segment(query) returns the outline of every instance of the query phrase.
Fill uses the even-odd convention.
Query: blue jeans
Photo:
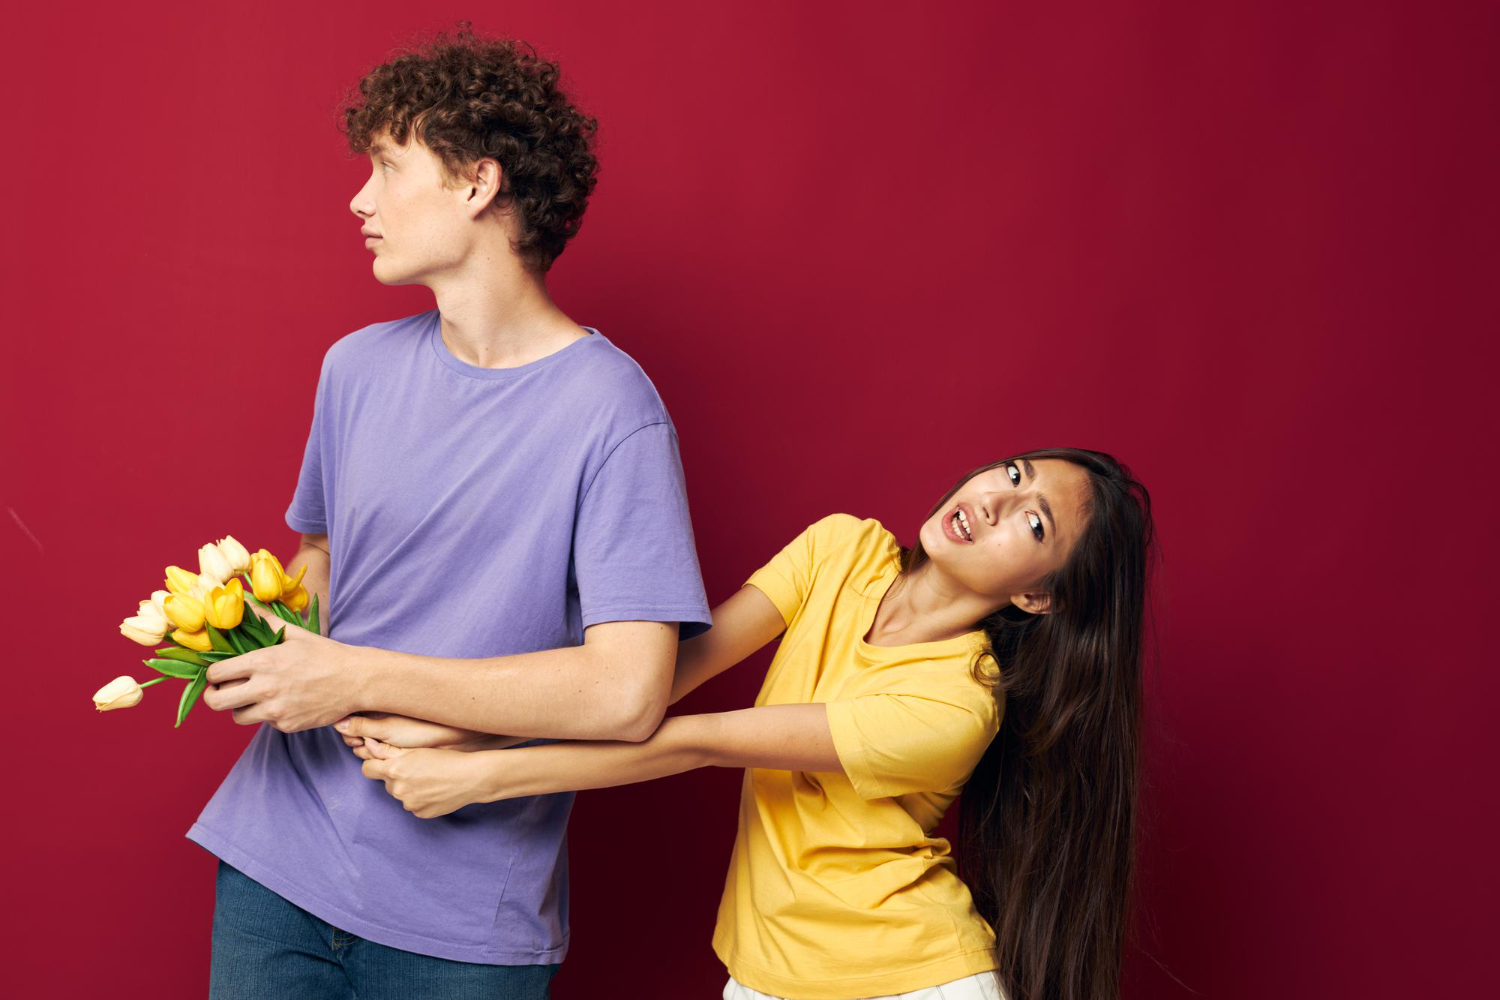
[[[546,1000],[557,965],[506,966],[463,962],[419,954],[379,944],[345,932],[292,903],[220,860],[216,877],[216,898],[213,919],[210,1000],[473,1000]]]

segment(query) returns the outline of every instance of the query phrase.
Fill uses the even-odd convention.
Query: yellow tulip
[[[119,627],[120,632],[128,638],[143,645],[151,646],[161,643],[169,625],[164,619],[150,618],[143,616],[135,616],[123,620]],[[159,620],[163,627],[157,631],[156,624]]]
[[[232,572],[236,575],[247,572],[250,567],[251,561],[250,555],[243,545],[231,536],[226,536],[217,543],[219,549],[230,565]]]
[[[205,607],[206,619],[208,623],[221,630],[233,629],[241,623],[244,609],[243,586],[238,578],[231,578],[225,586],[214,589],[209,596]]]
[[[289,591],[300,587],[309,564],[304,563],[299,569],[295,578],[289,577],[283,572],[282,581],[283,579],[282,587],[283,591]]]
[[[108,711],[121,708],[133,707],[143,699],[143,689],[131,676],[119,676],[100,689],[92,696],[97,711]]]
[[[166,567],[166,587],[172,594],[190,594],[198,582],[198,574],[194,573],[174,565]]]
[[[205,629],[186,631],[180,628],[172,633],[172,638],[179,644],[187,648],[200,652],[210,652],[213,648],[212,642]]]
[[[250,573],[253,595],[264,604],[268,604],[280,597],[284,575],[278,562],[262,548],[253,558]]]
[[[198,551],[200,570],[200,575],[208,577],[214,581],[215,585],[221,585],[235,574],[226,556],[222,554],[217,545],[210,543],[201,547]]]
[[[296,612],[302,612],[307,606],[311,597],[306,588],[298,585],[283,593],[279,601],[290,610]]]
[[[183,594],[175,594],[166,600],[165,605],[168,617],[174,625],[189,632],[195,632],[203,629],[205,618],[204,605],[197,598]]]

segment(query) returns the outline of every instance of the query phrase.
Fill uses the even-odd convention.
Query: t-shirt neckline
[[[429,313],[426,337],[434,355],[441,364],[460,375],[483,380],[510,379],[531,373],[554,363],[573,352],[582,345],[606,339],[600,331],[593,327],[580,325],[592,335],[581,337],[548,355],[519,366],[503,368],[488,368],[469,364],[454,356],[443,341],[440,334],[441,322],[440,310],[434,309]]]

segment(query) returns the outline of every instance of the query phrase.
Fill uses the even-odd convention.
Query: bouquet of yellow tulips
[[[319,633],[318,600],[302,586],[306,565],[290,578],[274,555],[262,548],[252,555],[232,535],[198,549],[199,573],[174,565],[165,568],[165,589],[154,591],[150,599],[139,602],[138,613],[121,621],[120,632],[139,644],[151,646],[170,639],[170,644],[154,651],[157,655],[142,662],[163,675],[140,684],[127,675],[116,678],[93,695],[95,707],[101,712],[134,706],[142,700],[145,688],[173,677],[189,681],[180,698],[175,726],[179,726],[206,686],[207,667],[218,660],[282,642],[284,631],[274,629],[254,613],[245,614],[246,599],[291,624]]]

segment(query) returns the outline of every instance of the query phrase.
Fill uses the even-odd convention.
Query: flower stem
[[[163,676],[139,684],[138,686],[143,689],[167,679],[167,677]]]

